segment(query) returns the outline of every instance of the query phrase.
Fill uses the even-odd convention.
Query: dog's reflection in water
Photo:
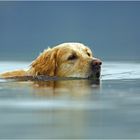
[[[100,86],[100,81],[98,80],[58,80],[56,81],[34,81],[33,84],[33,90],[36,95],[41,96],[58,96],[62,95],[69,96],[83,96],[88,94],[95,93],[93,92],[99,90]]]

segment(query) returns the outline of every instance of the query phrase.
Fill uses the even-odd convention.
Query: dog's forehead
[[[86,49],[87,47],[85,45],[81,44],[70,44],[70,48],[73,48],[71,49],[82,51]]]
[[[70,48],[73,50],[82,54],[84,53],[88,54],[87,53],[93,54],[92,53],[91,49],[83,44],[77,43],[75,44],[70,44]]]
[[[60,47],[60,48],[65,49],[65,48],[70,50],[79,51],[80,52],[89,50],[89,48],[83,44],[79,43],[63,43],[65,44],[61,44]]]

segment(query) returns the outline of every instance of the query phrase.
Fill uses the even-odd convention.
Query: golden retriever
[[[94,57],[90,49],[86,46],[80,43],[64,43],[51,48],[49,48],[43,51],[32,63],[30,67],[27,71],[21,70],[6,72],[0,75],[0,77],[5,78],[15,77],[26,76],[36,76],[41,75],[48,76],[67,77],[74,77],[85,78],[92,77],[99,78],[100,76],[101,66],[102,62],[98,59]]]

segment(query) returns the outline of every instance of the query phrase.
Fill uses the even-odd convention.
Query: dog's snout
[[[92,72],[93,70],[96,74],[96,72],[100,72],[101,66],[102,63],[100,59],[95,58],[95,59],[92,60],[91,64]]]
[[[102,64],[101,60],[97,59],[94,59],[92,62],[92,66],[100,66]]]
[[[100,77],[101,67],[102,61],[100,59],[94,58],[91,63],[91,68],[93,73],[91,73],[97,77],[95,78],[99,78]]]

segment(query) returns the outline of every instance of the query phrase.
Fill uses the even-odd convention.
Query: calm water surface
[[[102,69],[102,74],[101,81],[85,80],[68,80],[40,82],[36,81],[12,81],[0,80],[0,138],[26,138],[40,139],[43,138],[80,138],[107,138],[105,139],[114,138],[140,138],[140,68],[140,63],[136,62],[104,62]],[[16,69],[23,68],[28,68],[29,63],[25,62],[0,62],[0,72]]]

